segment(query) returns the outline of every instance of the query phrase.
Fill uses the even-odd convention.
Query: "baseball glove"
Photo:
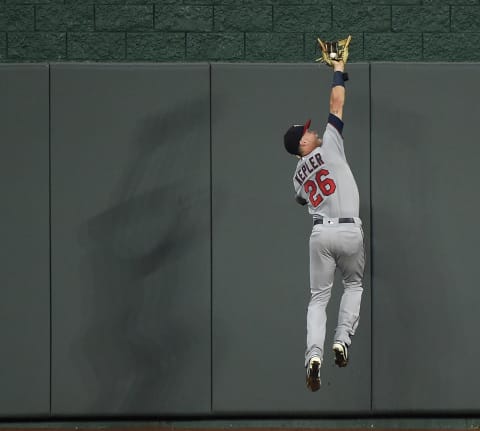
[[[329,66],[333,67],[335,61],[343,60],[344,63],[346,63],[348,58],[348,47],[351,40],[350,34],[346,39],[338,40],[339,41],[324,42],[319,38],[317,38],[320,48],[322,52],[322,56],[315,61],[321,61]]]

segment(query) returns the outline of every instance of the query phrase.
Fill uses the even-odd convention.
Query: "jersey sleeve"
[[[296,180],[294,175],[293,182],[293,184],[295,192],[294,197],[296,202],[302,205],[306,204],[307,202],[305,199],[305,197],[303,192],[303,188]],[[302,202],[305,201],[305,203]]]
[[[293,180],[293,184],[295,192],[295,196],[301,196],[302,190],[302,188],[294,178]]]
[[[326,149],[338,151],[345,158],[343,138],[342,134],[344,124],[341,119],[332,114],[330,114],[328,118],[328,122],[323,136],[323,145]]]

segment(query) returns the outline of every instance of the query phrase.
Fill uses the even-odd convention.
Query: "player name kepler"
[[[295,180],[300,184],[298,185],[303,185],[309,174],[319,167],[324,164],[324,162],[321,157],[320,153],[317,153],[309,157],[302,163],[297,171],[295,176]]]

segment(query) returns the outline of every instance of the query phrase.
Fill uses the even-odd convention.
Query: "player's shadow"
[[[91,274],[91,284],[84,286],[82,309],[88,310],[88,326],[82,333],[79,349],[87,361],[88,381],[97,381],[91,401],[91,410],[128,413],[155,413],[156,408],[171,399],[181,399],[186,388],[177,382],[179,364],[205,342],[200,339],[204,333],[210,334],[210,310],[205,308],[210,292],[209,280],[210,262],[210,199],[209,148],[198,141],[198,132],[209,119],[203,99],[145,119],[138,127],[138,136],[131,141],[128,166],[110,199],[111,206],[85,222],[78,233],[85,254],[81,264],[85,273]],[[197,368],[184,369],[184,380],[195,382],[200,374]],[[188,119],[188,129],[181,126]],[[207,300],[195,301],[203,295]]]

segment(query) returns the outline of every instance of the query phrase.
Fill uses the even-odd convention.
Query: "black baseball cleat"
[[[307,368],[306,375],[306,383],[308,388],[313,392],[319,390],[321,385],[320,376],[320,371],[321,361],[318,356],[313,356],[309,361]]]
[[[346,344],[340,341],[335,341],[333,345],[333,349],[335,356],[335,364],[339,367],[346,367],[348,363],[348,348]]]

